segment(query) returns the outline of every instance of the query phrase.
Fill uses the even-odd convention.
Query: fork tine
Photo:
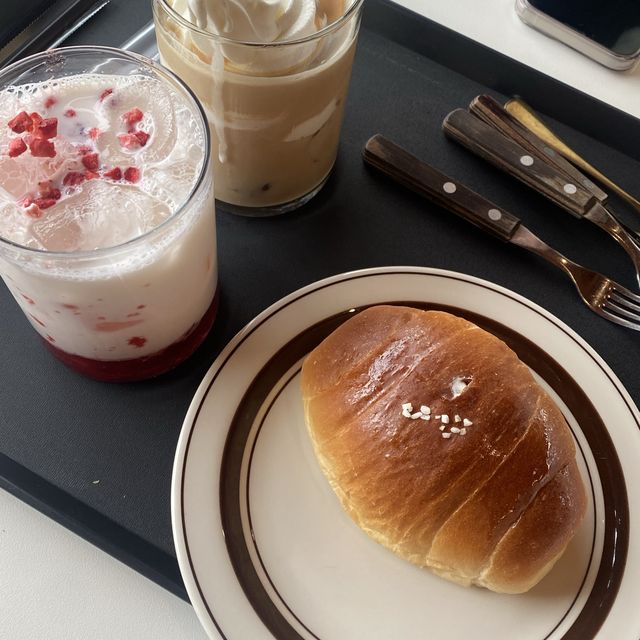
[[[627,298],[633,302],[640,305],[640,295],[636,294],[629,290],[616,283],[612,288],[612,292],[614,290]]]
[[[609,292],[601,306],[601,310],[606,317],[623,325],[640,331],[640,306],[634,300],[637,296],[617,283],[610,282]]]
[[[640,319],[640,303],[632,299],[630,300],[624,296],[630,293],[626,289],[622,289],[619,284],[611,287],[608,297],[612,302],[618,306],[625,308],[636,313]]]
[[[604,303],[603,307],[609,310],[609,311],[614,312],[639,323],[640,325],[640,313],[634,311],[619,305],[610,299]]]
[[[628,328],[638,331],[640,331],[640,319],[636,318],[636,321],[634,322],[625,318],[610,312],[608,307],[604,306],[593,309],[602,316],[610,321]]]

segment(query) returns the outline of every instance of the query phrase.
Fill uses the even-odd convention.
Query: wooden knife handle
[[[401,147],[377,133],[366,143],[363,155],[366,162],[375,167],[402,185],[433,201],[493,235],[505,241],[509,241],[520,224],[520,220],[468,188],[460,182],[449,177],[414,156]]]
[[[458,109],[448,114],[443,123],[445,134],[481,157],[520,180],[574,215],[581,216],[588,212],[596,202],[594,195],[576,182],[569,182],[563,173],[541,161],[525,149],[476,117],[463,109]]]
[[[567,160],[547,143],[526,127],[497,101],[488,95],[479,95],[473,99],[469,106],[469,112],[476,116],[536,156],[542,161],[556,168],[559,172],[564,174],[567,181],[583,186],[594,195],[601,202],[606,202],[607,194],[577,169]]]

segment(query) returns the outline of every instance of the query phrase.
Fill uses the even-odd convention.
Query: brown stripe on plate
[[[629,542],[629,514],[625,481],[616,452],[603,421],[586,395],[564,368],[539,347],[510,328],[496,321],[463,309],[415,301],[403,302],[397,301],[377,304],[401,304],[418,308],[446,311],[470,320],[503,340],[518,354],[519,358],[542,377],[565,403],[578,422],[594,456],[604,495],[605,525],[603,553],[593,587],[580,613],[562,640],[587,640],[594,637],[606,618],[616,597],[623,575]],[[240,469],[250,431],[258,412],[274,387],[293,366],[353,313],[345,312],[323,320],[295,337],[274,355],[252,382],[239,405],[229,430],[222,460],[220,482],[220,509],[229,557],[246,596],[263,623],[278,640],[303,640],[278,609],[261,582],[247,548],[240,513],[241,502],[245,500],[250,520],[251,516],[248,494],[240,495]],[[260,559],[264,571],[278,597],[290,613],[311,636],[320,640],[296,615],[279,593]],[[555,631],[575,604],[575,598],[568,610],[548,634],[546,639]],[[248,472],[250,480],[252,449]],[[593,501],[593,482],[589,478]],[[251,529],[250,538],[256,542]],[[254,550],[260,558],[257,545]],[[584,584],[585,575],[578,594]]]

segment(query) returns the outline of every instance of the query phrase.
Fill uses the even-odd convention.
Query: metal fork
[[[518,225],[509,241],[538,255],[559,268],[569,275],[582,299],[591,309],[600,315],[614,322],[635,330],[640,330],[640,297],[616,282],[597,272],[588,269],[570,260],[558,251],[549,246],[534,234],[516,218],[511,216]],[[503,211],[503,215],[511,215]]]
[[[544,242],[523,225],[518,218],[471,190],[460,182],[454,180],[425,163],[394,143],[378,134],[372,137],[366,144],[364,151],[364,160],[399,183],[428,198],[494,236],[533,252],[559,268],[570,277],[584,303],[594,312],[610,321],[640,332],[640,296],[601,274],[590,270],[570,260]]]

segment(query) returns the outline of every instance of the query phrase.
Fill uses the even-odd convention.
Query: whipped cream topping
[[[201,57],[212,59],[221,52],[229,66],[243,73],[272,75],[291,72],[305,67],[323,43],[314,40],[297,44],[287,43],[312,36],[327,25],[329,18],[323,7],[323,0],[173,0],[172,6],[184,17],[204,31],[227,39],[226,43],[216,46],[214,39],[195,33],[188,35],[195,49],[201,53]],[[343,0],[330,0],[330,6],[334,12],[338,5],[342,8]],[[278,45],[282,46],[259,47],[254,45]]]
[[[187,0],[191,21],[202,29],[240,41],[255,43],[269,43],[299,39],[313,34],[326,23],[326,19],[317,18],[317,0]]]

